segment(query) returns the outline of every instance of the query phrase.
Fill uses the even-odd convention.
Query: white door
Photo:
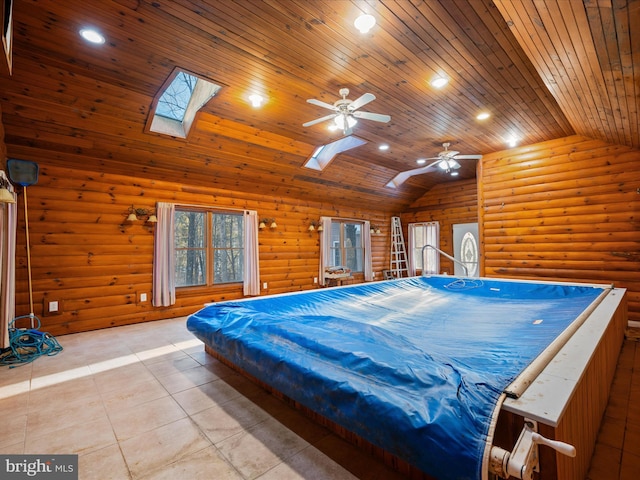
[[[479,276],[479,250],[478,223],[468,223],[464,224],[457,224],[453,225],[454,256],[457,261],[465,265],[468,270],[468,274],[465,272],[463,267],[458,263],[454,263],[454,274],[458,276],[468,275],[469,277],[475,277]]]

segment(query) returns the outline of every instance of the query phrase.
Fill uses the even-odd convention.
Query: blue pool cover
[[[501,393],[542,351],[601,294],[604,288],[480,279],[459,279],[446,277],[418,277],[210,304],[188,318],[187,328],[225,358],[291,398],[415,466],[431,476],[441,479],[481,479],[482,459],[492,415]]]

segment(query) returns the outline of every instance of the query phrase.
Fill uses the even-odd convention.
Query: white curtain
[[[248,210],[244,212],[244,240],[245,244],[244,263],[244,274],[243,293],[247,296],[256,296],[260,294],[259,254],[258,229],[258,216],[256,211]]]
[[[408,254],[409,266],[409,276],[415,276],[419,258],[422,265],[423,261],[422,270],[423,273],[436,274],[440,273],[440,254],[432,248],[428,248],[424,250],[424,258],[420,258],[424,245],[430,245],[439,249],[439,222],[429,222],[427,223],[412,223],[408,225],[409,243],[409,250]]]
[[[0,348],[6,348],[9,346],[8,330],[9,323],[15,316],[15,262],[17,219],[17,203],[2,203],[0,206]],[[9,183],[4,171],[0,171],[0,174],[8,185],[9,192],[16,198],[13,187]]]
[[[331,241],[331,227],[332,217],[320,217],[320,225],[322,228],[322,232],[320,236],[320,248],[319,271],[319,284],[324,287],[325,284],[324,275],[325,271],[325,267],[330,265]]]
[[[159,202],[156,205],[156,212],[158,220],[155,231],[154,246],[153,275],[153,298],[152,305],[158,307],[162,306],[166,307],[176,303],[174,243],[175,243],[175,205],[171,203]]]
[[[365,281],[372,281],[374,278],[372,262],[371,241],[370,222],[365,220],[364,225],[363,237],[364,255],[364,277]]]

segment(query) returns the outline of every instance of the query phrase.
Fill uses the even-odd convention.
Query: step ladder
[[[407,259],[403,234],[400,219],[400,217],[391,217],[391,250],[390,269],[391,273],[394,278],[401,278],[408,275]]]

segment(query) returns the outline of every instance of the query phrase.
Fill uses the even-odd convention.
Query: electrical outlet
[[[63,300],[51,300],[45,295],[43,299],[43,306],[42,311],[44,316],[50,316],[61,315],[63,311]]]
[[[318,283],[318,277],[314,277],[313,279],[313,283],[316,284]]]
[[[263,284],[263,289],[267,290],[266,289],[268,288],[268,284],[269,283],[265,282]]]
[[[132,298],[135,299],[136,304],[140,305],[143,304],[148,303],[149,299],[149,293],[145,292],[136,291],[134,295],[132,295]]]

